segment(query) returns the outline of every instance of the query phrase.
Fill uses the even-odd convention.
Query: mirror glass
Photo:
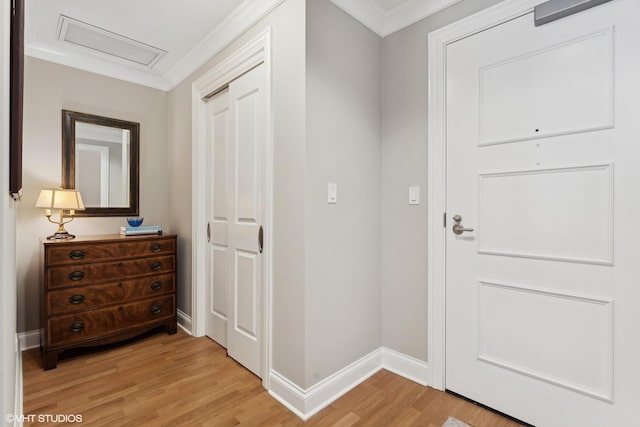
[[[129,178],[129,156],[130,134],[129,130],[109,127],[80,122],[75,123],[75,188],[81,192],[86,207],[129,207],[129,190],[128,186]]]
[[[138,146],[139,124],[131,122],[63,110],[63,188],[76,188],[82,195],[86,210],[77,212],[76,216],[138,216]]]

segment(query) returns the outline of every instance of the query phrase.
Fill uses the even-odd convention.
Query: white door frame
[[[264,62],[266,77],[265,99],[266,103],[266,134],[265,141],[266,163],[266,209],[264,223],[265,236],[264,267],[263,279],[265,288],[263,293],[262,310],[262,333],[263,339],[262,358],[263,386],[268,390],[271,364],[272,292],[272,243],[273,217],[272,213],[273,187],[273,150],[271,86],[271,28],[269,27],[236,51],[229,57],[196,80],[192,85],[192,334],[197,337],[205,336],[205,299],[206,271],[205,267],[207,246],[206,229],[206,163],[206,112],[207,96],[225,87],[233,80],[260,64]]]
[[[130,137],[131,131],[127,129],[122,131],[121,148],[122,169],[121,178],[121,195],[129,195],[129,168],[124,166],[130,164],[129,154],[130,152]],[[122,200],[126,205],[130,204],[129,196],[123,196],[128,198],[126,200]]]
[[[428,292],[428,364],[428,383],[431,387],[441,390],[446,389],[445,372],[445,341],[446,337],[445,312],[445,298],[446,234],[447,230],[443,226],[443,218],[446,208],[446,49],[449,44],[532,11],[534,6],[546,0],[505,0],[503,2],[428,34],[428,196],[428,276],[427,280]]]
[[[108,146],[106,146],[78,143],[80,144],[76,144],[75,165],[75,182],[77,183],[82,182],[80,173],[78,173],[81,169],[79,166],[79,152],[83,151],[90,152],[97,152],[100,157],[100,207],[109,207],[110,177],[109,165],[110,159],[110,150]],[[123,162],[123,170],[126,169]]]

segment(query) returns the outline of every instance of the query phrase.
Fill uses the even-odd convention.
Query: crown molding
[[[439,0],[423,1],[409,0],[386,15],[385,19],[382,38],[389,35],[434,14],[462,0]]]
[[[169,70],[161,75],[145,68],[137,69],[128,64],[120,63],[115,60],[106,60],[99,56],[90,53],[59,50],[49,45],[28,42],[24,50],[26,55],[47,61],[165,91],[169,91],[219,53],[242,34],[283,2],[285,0],[245,0],[234,12],[215,28],[199,43],[195,46]],[[462,0],[407,0],[392,10],[386,12],[373,1],[330,0],[335,4],[381,37],[385,37]]]
[[[378,35],[383,38],[440,11],[462,0],[407,0],[395,8],[389,11],[385,11],[381,8],[373,1],[362,2],[364,1],[355,2],[351,0],[330,0],[335,4]]]
[[[372,1],[333,0],[329,0],[350,15],[358,21],[377,34],[381,37],[384,37],[383,33],[385,16],[385,11],[379,7]]]
[[[161,90],[166,90],[166,84],[162,77],[151,73],[120,65],[115,61],[109,61],[89,55],[82,55],[62,52],[37,43],[32,43],[25,46],[25,55],[39,59],[117,79]]]
[[[222,23],[215,28],[199,43],[195,46],[169,70],[161,75],[146,69],[137,69],[128,64],[122,64],[115,60],[106,60],[94,54],[69,50],[64,52],[48,45],[36,43],[28,43],[25,47],[25,55],[51,62],[125,81],[165,91],[169,91],[198,69],[285,0],[246,0],[235,9]]]
[[[178,84],[216,55],[242,34],[284,1],[285,0],[247,0],[216,28],[211,32],[184,57],[163,76],[167,85],[167,90],[171,90]]]

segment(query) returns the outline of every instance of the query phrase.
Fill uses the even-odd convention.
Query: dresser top
[[[169,238],[175,238],[176,234],[153,234],[128,236],[117,234],[109,234],[107,235],[87,235],[77,236],[76,238],[72,239],[49,240],[45,238],[41,238],[40,240],[43,244],[48,245],[71,244],[77,243],[96,242],[130,241],[135,240],[143,240]]]

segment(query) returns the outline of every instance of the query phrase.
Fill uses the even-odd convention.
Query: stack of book
[[[160,226],[156,226],[150,225],[152,226],[140,226],[136,227],[126,226],[122,226],[120,229],[120,234],[128,236],[133,235],[159,234],[162,234],[162,230]]]

